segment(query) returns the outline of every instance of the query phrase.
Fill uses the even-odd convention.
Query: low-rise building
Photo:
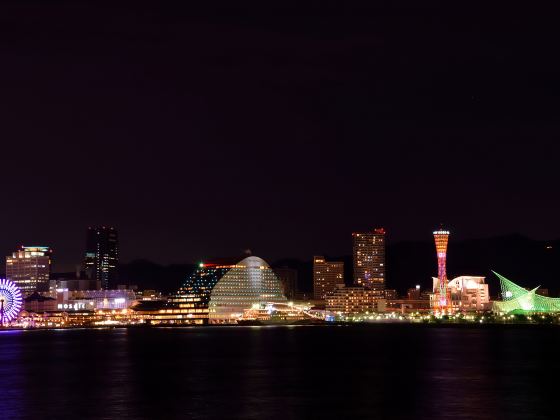
[[[488,286],[485,282],[485,276],[459,276],[448,282],[448,289],[451,295],[452,311],[479,311],[489,309],[490,301]],[[434,294],[437,288],[438,279],[434,277],[433,280]],[[432,306],[434,306],[434,295],[431,295]]]
[[[359,314],[369,312],[384,312],[386,300],[384,299],[383,290],[379,290],[369,289],[362,286],[346,286],[342,284],[338,284],[333,292],[327,295],[326,300],[326,311],[341,315]]]
[[[386,311],[391,312],[398,312],[403,314],[410,313],[420,312],[422,313],[431,311],[430,297],[430,293],[422,291],[420,285],[417,285],[413,288],[407,289],[407,294],[405,298],[387,299]]]
[[[99,310],[118,310],[127,309],[136,303],[136,296],[133,290],[88,290],[70,291],[67,289],[56,289],[56,309],[66,311]]]
[[[397,299],[399,298],[397,290],[393,289],[385,289],[384,291],[384,295],[387,300],[393,299]]]

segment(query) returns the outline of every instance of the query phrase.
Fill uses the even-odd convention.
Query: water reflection
[[[344,327],[229,327],[137,330],[133,329],[11,332],[0,332],[0,387],[2,418],[283,418],[459,418],[480,419],[511,418],[550,418],[553,408],[553,390],[543,380],[544,374],[554,378],[558,370],[555,355],[560,343],[557,329],[533,327],[513,328],[447,328],[410,325],[373,325]]]

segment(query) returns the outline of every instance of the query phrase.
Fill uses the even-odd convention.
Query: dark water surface
[[[485,327],[465,328],[386,324],[355,326],[244,327],[207,327],[176,329],[127,329],[0,332],[0,419],[167,418],[249,418],[253,419],[346,418],[414,418],[509,419],[559,418],[560,408],[557,381],[559,376],[560,329],[553,327]]]

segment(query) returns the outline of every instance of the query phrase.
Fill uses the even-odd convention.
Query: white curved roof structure
[[[255,304],[260,304],[270,302],[288,302],[283,294],[281,284],[275,273],[263,259],[255,256],[250,256],[240,261],[223,276],[212,289],[209,305],[209,323],[234,323],[243,315],[243,311],[250,308]]]
[[[261,257],[253,256],[249,256],[242,260],[236,264],[237,267],[241,266],[242,267],[254,267],[252,268],[258,267],[256,268],[265,267],[270,268],[267,262],[260,258]]]

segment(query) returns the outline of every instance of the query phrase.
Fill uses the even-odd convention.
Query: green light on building
[[[499,313],[512,313],[525,314],[538,312],[539,313],[551,313],[560,312],[560,298],[552,298],[540,295],[536,293],[540,286],[530,290],[528,290],[514,283],[498,273],[493,272],[500,280],[503,301],[495,301],[493,304],[493,311]]]

